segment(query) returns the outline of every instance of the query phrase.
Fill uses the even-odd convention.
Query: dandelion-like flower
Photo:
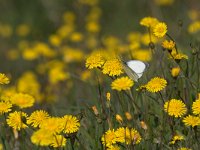
[[[27,119],[27,124],[31,124],[31,126],[35,127],[35,128],[39,126],[40,128],[41,123],[50,117],[49,116],[49,115],[46,111],[42,110],[37,110],[33,112]]]
[[[54,137],[53,134],[48,132],[48,130],[43,129],[39,129],[39,130],[33,133],[31,137],[31,142],[36,145],[45,146],[49,146],[51,143],[52,145],[52,141]]]
[[[178,141],[184,140],[184,136],[180,135],[174,135],[171,142],[170,143],[170,144],[174,144]]]
[[[58,134],[63,130],[62,119],[63,118],[56,117],[52,117],[47,119],[41,123],[40,128],[43,129],[47,130],[48,132],[53,134],[54,133],[58,133]]]
[[[197,115],[200,114],[200,98],[198,99],[194,102],[193,102],[192,106],[193,114]]]
[[[123,128],[125,127],[121,127],[117,129],[115,133],[116,135],[116,141],[123,143],[127,142],[125,143],[128,144],[132,144],[130,143],[138,144],[140,143],[142,138],[141,137],[139,133],[136,129],[132,128],[127,128],[129,127]]]
[[[19,106],[21,108],[25,108],[33,106],[33,105],[35,101],[35,100],[31,95],[27,94],[19,93],[17,93],[13,95],[10,100],[12,104]]]
[[[105,60],[104,60],[102,55],[99,53],[92,53],[86,60],[86,64],[85,64],[88,69],[99,68],[97,67],[102,67],[103,63],[104,65]]]
[[[61,147],[65,147],[66,145],[66,138],[63,137],[65,136],[59,135],[54,135],[50,145],[51,146],[55,148]]]
[[[27,128],[27,125],[24,123],[23,123],[22,119],[25,118],[25,119],[27,118],[27,114],[23,112],[19,111],[16,111],[12,113],[9,113],[8,118],[6,120],[7,124],[11,127],[16,130],[21,130],[19,129]]]
[[[118,76],[123,73],[123,67],[120,61],[118,60],[120,59],[115,58],[113,59],[107,60],[103,66],[102,68],[103,70],[101,71],[105,74],[108,74],[110,76],[116,76],[114,75]]]
[[[11,111],[12,105],[11,103],[7,102],[0,101],[0,115]]]
[[[152,27],[156,25],[159,21],[155,18],[151,17],[144,17],[142,20],[141,18],[140,25],[147,27]]]
[[[101,139],[103,145],[107,147],[111,147],[112,145],[116,143],[116,138],[115,131],[113,130],[110,130],[106,131],[105,135],[104,133]]]
[[[1,73],[0,74],[0,84],[9,84],[10,80],[9,79],[5,74]]]
[[[159,22],[161,23],[157,23],[155,26],[153,30],[154,35],[159,38],[160,38],[164,37],[167,32],[167,25],[163,22]]]
[[[187,110],[186,105],[180,100],[174,99],[169,100],[171,101],[165,102],[164,107],[165,112],[166,112],[171,116],[177,117],[181,117],[186,114]]]
[[[163,78],[157,77],[155,77],[149,81],[145,86],[145,87],[147,90],[148,91],[153,93],[161,91],[166,87],[167,83],[167,81]]]
[[[130,90],[130,89],[134,84],[134,83],[130,78],[126,77],[123,77],[119,78],[113,81],[111,85],[112,89],[114,89],[118,91],[125,90]]]
[[[167,41],[169,40],[166,40],[162,42],[162,47],[166,49],[171,50],[175,47],[175,42],[171,40]]]
[[[184,124],[187,126],[193,126],[191,127],[199,126],[200,124],[200,117],[189,115],[187,116],[183,119]]]
[[[106,149],[108,150],[120,150],[120,147],[116,145],[112,145],[108,148]]]
[[[80,123],[78,119],[74,116],[70,115],[65,115],[62,119],[63,129],[64,127],[63,132],[65,133],[69,133],[67,134],[71,133],[74,133],[78,131],[80,127]]]
[[[179,53],[171,55],[173,56],[173,59],[177,60],[188,59],[188,56],[184,54]]]

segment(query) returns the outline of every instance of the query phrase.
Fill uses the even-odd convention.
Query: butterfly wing
[[[128,67],[126,63],[123,63],[123,68],[126,74],[133,80],[137,82],[138,82],[139,76],[136,74],[138,73],[136,73],[129,67]]]

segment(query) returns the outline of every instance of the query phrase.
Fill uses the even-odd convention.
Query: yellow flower
[[[69,115],[65,115],[62,119],[63,129],[64,127],[63,132],[69,134],[70,133],[74,133],[78,131],[80,126],[80,122],[79,121],[75,116]]]
[[[154,0],[157,5],[168,6],[168,5],[172,5],[174,2],[174,0]]]
[[[86,25],[86,30],[89,32],[94,33],[98,33],[100,30],[100,24],[99,26],[98,22],[93,21],[89,21]]]
[[[200,118],[196,116],[189,115],[183,119],[183,123],[184,122],[186,126],[193,126],[191,127],[199,126],[200,124]]]
[[[110,147],[105,150],[120,150],[120,147],[116,145],[111,145]]]
[[[116,141],[118,142],[125,143],[126,141],[126,144],[131,144],[131,143],[135,144],[139,144],[142,138],[141,137],[139,133],[136,129],[132,128],[127,128],[129,127],[123,128],[125,127],[121,127],[119,128],[115,131],[116,137]]]
[[[103,56],[99,53],[92,53],[86,60],[86,64],[85,64],[88,69],[91,69],[100,67],[101,68],[105,61],[103,58]]]
[[[57,35],[51,35],[49,38],[49,42],[54,46],[60,46],[61,42],[62,42],[61,38]]]
[[[12,105],[11,103],[7,102],[0,101],[0,115],[11,111]]]
[[[31,124],[32,126],[36,128],[37,127],[39,126],[40,127],[42,122],[49,118],[49,115],[46,111],[42,110],[37,110],[33,112],[27,119],[27,124]]]
[[[27,94],[19,93],[17,93],[13,95],[10,100],[12,104],[16,105],[21,108],[25,108],[33,106],[33,105],[35,101],[35,99],[31,96]]]
[[[54,134],[52,133],[57,133],[59,134],[63,129],[63,123],[62,118],[54,117],[50,117],[52,118],[45,119],[45,121],[42,121],[40,125],[40,128],[43,129],[47,130],[48,132]]]
[[[50,145],[55,148],[61,147],[65,147],[66,145],[66,138],[63,137],[65,136],[59,135],[54,135]]]
[[[194,102],[193,102],[192,106],[193,114],[197,115],[200,114],[200,98],[198,99]]]
[[[173,59],[177,60],[188,59],[188,56],[184,54],[180,53],[176,53],[176,50],[174,49],[173,48],[171,54],[173,58]]]
[[[125,90],[130,90],[130,89],[134,84],[134,83],[130,78],[126,77],[123,77],[119,78],[113,81],[111,85],[112,89],[114,89],[118,91]]]
[[[39,130],[34,132],[31,137],[31,142],[34,144],[44,146],[50,146],[48,145],[52,144],[52,140],[54,137],[52,133],[48,132],[48,130],[43,129],[39,129]]]
[[[118,76],[123,73],[123,67],[120,61],[118,60],[120,59],[115,58],[113,59],[107,60],[103,66],[103,70],[101,71],[105,74],[108,74],[110,76],[116,76],[114,75]]]
[[[131,119],[132,121],[132,116],[129,112],[125,112],[126,119],[130,121]]]
[[[118,114],[116,114],[116,119],[121,125],[123,122],[123,121],[122,117]]]
[[[166,40],[162,42],[162,47],[166,49],[171,50],[175,47],[175,42],[171,40],[167,41],[169,40]]]
[[[171,116],[177,117],[181,117],[186,114],[187,110],[186,105],[180,100],[174,99],[169,100],[171,101],[165,102],[164,107],[165,112],[166,112]]]
[[[71,34],[70,40],[73,42],[79,42],[83,40],[83,35],[82,34],[78,32],[75,32]]]
[[[191,23],[188,28],[188,32],[192,34],[196,33],[200,31],[200,21],[196,21],[192,23]]]
[[[140,21],[140,25],[148,27],[152,27],[158,23],[159,22],[156,18],[150,17],[145,17]]]
[[[173,77],[177,77],[178,76],[180,72],[180,68],[179,67],[175,67],[171,69],[171,74]]]
[[[105,135],[104,133],[101,139],[103,146],[110,147],[114,144],[116,143],[116,137],[114,129],[112,130],[110,130],[106,131]]]
[[[177,150],[192,150],[192,149],[184,147],[180,147],[182,148],[178,148]]]
[[[137,49],[139,50],[132,51],[132,54],[133,58],[138,60],[145,61],[146,62],[151,60],[152,56],[152,55],[151,51],[144,49]]]
[[[22,37],[26,36],[30,33],[30,29],[28,25],[26,24],[21,24],[17,27],[16,31],[17,35],[22,36]]]
[[[174,135],[171,142],[170,143],[170,144],[174,144],[178,141],[184,140],[184,136],[180,135]]]
[[[10,82],[8,77],[4,74],[0,73],[0,84],[9,84],[9,82]]]
[[[153,93],[161,91],[166,87],[167,83],[167,81],[163,78],[157,77],[155,77],[149,81],[145,86],[145,87],[148,91]]]
[[[156,24],[153,30],[153,32],[156,37],[160,38],[164,37],[167,32],[167,25],[163,22],[159,22],[161,23]]]
[[[7,124],[11,127],[16,130],[21,130],[19,129],[27,128],[27,125],[24,123],[23,123],[22,119],[25,118],[25,119],[27,118],[27,114],[23,112],[19,111],[20,112],[16,111],[12,113],[9,113],[8,118],[6,120]]]

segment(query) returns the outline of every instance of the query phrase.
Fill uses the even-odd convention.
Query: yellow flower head
[[[171,50],[175,47],[175,42],[171,40],[167,41],[169,40],[166,40],[162,42],[162,47],[166,49]]]
[[[74,116],[70,115],[65,115],[62,119],[62,123],[64,130],[63,128],[63,132],[68,134],[77,132],[78,131],[80,127],[80,123],[78,119]]]
[[[159,38],[160,38],[164,37],[167,32],[167,25],[163,22],[159,22],[161,23],[157,23],[155,26],[153,30],[154,35]]]
[[[130,90],[130,89],[134,84],[134,83],[130,78],[126,77],[122,77],[120,78],[119,78],[113,81],[111,85],[112,89],[119,91],[124,90]]]
[[[86,64],[85,64],[88,69],[91,69],[100,67],[101,68],[105,61],[103,58],[103,56],[99,53],[92,53],[86,60]]]
[[[121,125],[123,122],[123,121],[122,117],[118,114],[116,114],[116,119]]]
[[[11,111],[12,105],[11,103],[7,102],[0,101],[0,115]]]
[[[45,146],[50,146],[48,145],[52,144],[52,140],[54,137],[52,133],[48,132],[48,130],[43,129],[39,129],[39,130],[33,133],[31,137],[31,142],[36,145]]]
[[[25,119],[27,118],[27,114],[23,112],[19,111],[20,112],[16,111],[12,113],[9,113],[8,118],[6,120],[7,124],[11,127],[16,130],[21,130],[19,129],[27,128],[27,125],[24,123],[23,123],[22,119],[25,118]]]
[[[181,117],[186,114],[187,110],[186,105],[180,100],[174,99],[169,100],[171,101],[165,102],[164,107],[165,112],[166,112],[171,116],[177,117]]]
[[[37,110],[33,112],[27,119],[27,124],[31,124],[31,126],[35,127],[35,128],[39,126],[40,128],[41,123],[50,117],[49,116],[49,115],[46,111],[42,110]]]
[[[146,17],[144,18],[140,21],[140,25],[147,27],[152,27],[156,25],[159,21],[155,18],[151,17]]]
[[[132,128],[131,129],[127,127],[126,128],[122,127],[121,127],[117,129],[115,133],[116,135],[116,140],[119,142],[129,144],[133,143],[135,144],[139,144],[142,138],[141,137],[139,133],[136,129]]]
[[[180,147],[182,148],[178,148],[177,150],[192,150],[192,149],[184,147]]]
[[[165,6],[172,5],[174,2],[174,0],[154,0],[157,5]]]
[[[132,116],[129,112],[125,112],[126,119],[130,121],[131,119],[132,121]]]
[[[59,135],[54,135],[51,142],[50,146],[55,147],[53,148],[64,147],[66,146],[66,138],[63,137],[65,136]]]
[[[120,59],[115,58],[113,59],[107,60],[103,66],[102,71],[104,74],[108,74],[110,76],[116,76],[114,75],[118,76],[123,73],[123,67],[120,61],[118,60]]]
[[[200,31],[200,21],[196,21],[192,23],[191,23],[188,28],[188,32],[192,34],[196,33]]]
[[[183,119],[184,124],[187,126],[193,126],[191,127],[199,126],[200,124],[200,117],[189,115]]]
[[[116,145],[112,145],[108,148],[106,149],[108,150],[120,150],[120,147]]]
[[[0,73],[0,84],[9,84],[10,81],[8,77],[4,74]]]
[[[166,87],[167,83],[167,81],[163,78],[157,77],[155,77],[149,81],[145,86],[145,87],[147,90],[148,91],[153,93],[161,91]]]
[[[170,143],[170,144],[174,144],[178,141],[184,140],[184,136],[180,135],[174,135],[171,142]]]
[[[177,60],[188,59],[188,56],[184,54],[180,53],[174,53],[173,50],[175,49],[173,49],[171,54],[172,54],[174,60]]]
[[[63,129],[62,118],[54,117],[52,117],[45,120],[46,121],[41,122],[40,127],[42,129],[44,129],[48,131],[48,132],[54,134],[52,133],[57,133],[59,134]]]
[[[110,130],[106,131],[105,135],[104,133],[101,139],[103,146],[110,147],[114,144],[116,143],[116,137],[114,129],[112,130]]]
[[[192,106],[193,114],[197,115],[200,114],[200,98],[198,99],[194,102],[193,102]]]
[[[10,100],[12,104],[16,105],[21,108],[25,108],[33,106],[33,105],[35,101],[35,99],[31,96],[27,94],[19,93],[17,93],[13,95]]]
[[[171,74],[173,77],[177,77],[178,76],[180,72],[180,68],[179,67],[175,67],[171,69]]]

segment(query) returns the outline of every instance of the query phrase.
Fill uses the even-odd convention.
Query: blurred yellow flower
[[[191,127],[199,126],[200,124],[200,117],[189,115],[185,117],[184,116],[183,121],[186,126],[193,126]]]
[[[27,124],[29,124],[34,127],[35,127],[35,128],[39,126],[40,127],[42,122],[49,118],[49,115],[46,111],[42,110],[37,110],[33,112],[27,119]]]
[[[74,116],[70,115],[66,115],[62,118],[63,132],[68,134],[77,132],[79,130],[80,124],[79,120]]]
[[[129,112],[125,112],[126,119],[130,121],[131,119],[132,121],[132,116]]]
[[[150,37],[148,33],[146,33],[142,35],[141,40],[142,44],[143,44],[147,46],[149,46],[149,44],[150,42],[157,43],[159,42],[159,40],[154,34],[150,34]]]
[[[162,43],[162,47],[166,49],[171,50],[175,47],[175,42],[171,40],[164,40]]]
[[[154,26],[153,31],[154,35],[159,38],[160,38],[164,37],[167,32],[167,25],[163,22],[159,22],[161,23],[158,23]]]
[[[111,59],[110,59],[106,61],[102,68],[103,70],[102,69],[103,74],[108,74],[110,76],[118,76],[123,73],[123,67],[119,59],[115,58]]]
[[[71,34],[70,39],[72,42],[79,42],[83,40],[83,34],[79,32],[75,32]]]
[[[9,37],[13,34],[13,30],[11,26],[8,24],[1,24],[0,22],[0,36],[5,37],[3,38],[8,38]]]
[[[180,68],[179,67],[175,67],[171,69],[171,73],[172,77],[177,77],[180,73]]]
[[[188,26],[188,32],[192,34],[196,33],[200,31],[200,21],[196,21],[192,23]]]
[[[53,148],[64,147],[66,146],[66,141],[67,141],[65,137],[61,135],[54,135],[51,142],[50,146],[55,147]]]
[[[168,5],[172,5],[174,2],[174,0],[154,0],[157,5],[168,6]]]
[[[99,53],[94,52],[94,53],[91,54],[86,60],[86,64],[85,64],[88,69],[91,69],[100,67],[101,68],[105,61],[103,58],[103,56]]]
[[[180,135],[174,135],[170,143],[170,144],[174,144],[178,141],[184,140],[184,136]]]
[[[166,112],[171,116],[177,117],[181,117],[186,114],[187,110],[186,105],[180,100],[174,99],[172,99],[167,102],[165,102],[164,107],[165,112]]]
[[[17,93],[13,95],[10,100],[12,104],[16,105],[22,109],[23,108],[27,108],[33,106],[33,105],[35,101],[35,100],[31,95],[27,94],[19,93]]]
[[[9,113],[8,118],[7,117],[6,121],[8,125],[9,126],[16,130],[18,130],[23,129],[29,127],[22,121],[24,117],[25,119],[27,118],[27,114],[23,112],[19,111],[14,111],[16,112]]]
[[[94,33],[98,33],[100,31],[100,27],[99,23],[94,21],[91,21],[87,23],[86,26],[86,30],[89,32]]]
[[[0,101],[0,115],[4,114],[5,113],[9,112],[13,109],[10,108],[12,108],[12,104],[8,102],[6,102]]]
[[[42,146],[50,146],[48,145],[52,144],[52,140],[54,137],[52,133],[51,134],[48,130],[42,129],[40,129],[36,131],[32,134],[31,138],[31,142],[34,144]]]
[[[159,21],[155,18],[151,17],[144,17],[142,20],[141,18],[140,25],[148,27],[152,27],[156,25]]]
[[[140,49],[132,51],[132,57],[137,60],[140,60],[146,62],[151,60],[152,58],[152,54],[150,50],[143,49]]]
[[[119,91],[124,90],[130,90],[130,89],[134,84],[134,83],[130,78],[126,77],[121,77],[116,79],[112,82],[112,83],[111,85],[112,89]]]
[[[148,91],[153,93],[162,91],[167,85],[167,81],[163,78],[157,77],[152,78],[146,85],[144,85],[147,90]]]
[[[123,123],[123,121],[122,117],[118,114],[116,114],[116,117],[115,117],[117,121],[121,124]]]
[[[38,58],[39,57],[39,53],[34,49],[30,48],[27,48],[23,50],[22,55],[23,59],[31,61],[32,60],[34,60]]]
[[[50,35],[49,40],[49,41],[53,46],[57,46],[57,47],[61,45],[62,40],[58,35],[54,34],[52,35]]]
[[[63,122],[62,118],[56,117],[50,117],[52,118],[48,118],[41,122],[40,127],[41,129],[45,129],[48,133],[56,134],[55,133],[59,134],[63,129]]]
[[[192,108],[193,114],[197,115],[200,114],[200,98],[198,99],[194,102],[193,101]]]
[[[0,84],[9,84],[10,80],[9,79],[5,74],[1,73],[0,74]]]
[[[67,47],[63,47],[62,49],[63,53],[63,60],[68,63],[69,62],[79,62],[83,60],[84,60],[84,54],[82,50],[80,49]]]
[[[27,36],[30,32],[30,27],[26,24],[20,24],[18,27],[17,25],[16,32],[18,36],[23,36],[21,37]]]
[[[184,147],[180,147],[182,148],[178,148],[177,150],[192,150],[192,149]]]
[[[138,144],[140,143],[142,138],[141,137],[139,133],[136,129],[132,128],[127,128],[129,127],[123,128],[125,127],[121,127],[119,128],[115,131],[116,137],[116,141],[118,142],[125,143],[126,141],[126,144],[132,144],[136,145],[134,144]]]

